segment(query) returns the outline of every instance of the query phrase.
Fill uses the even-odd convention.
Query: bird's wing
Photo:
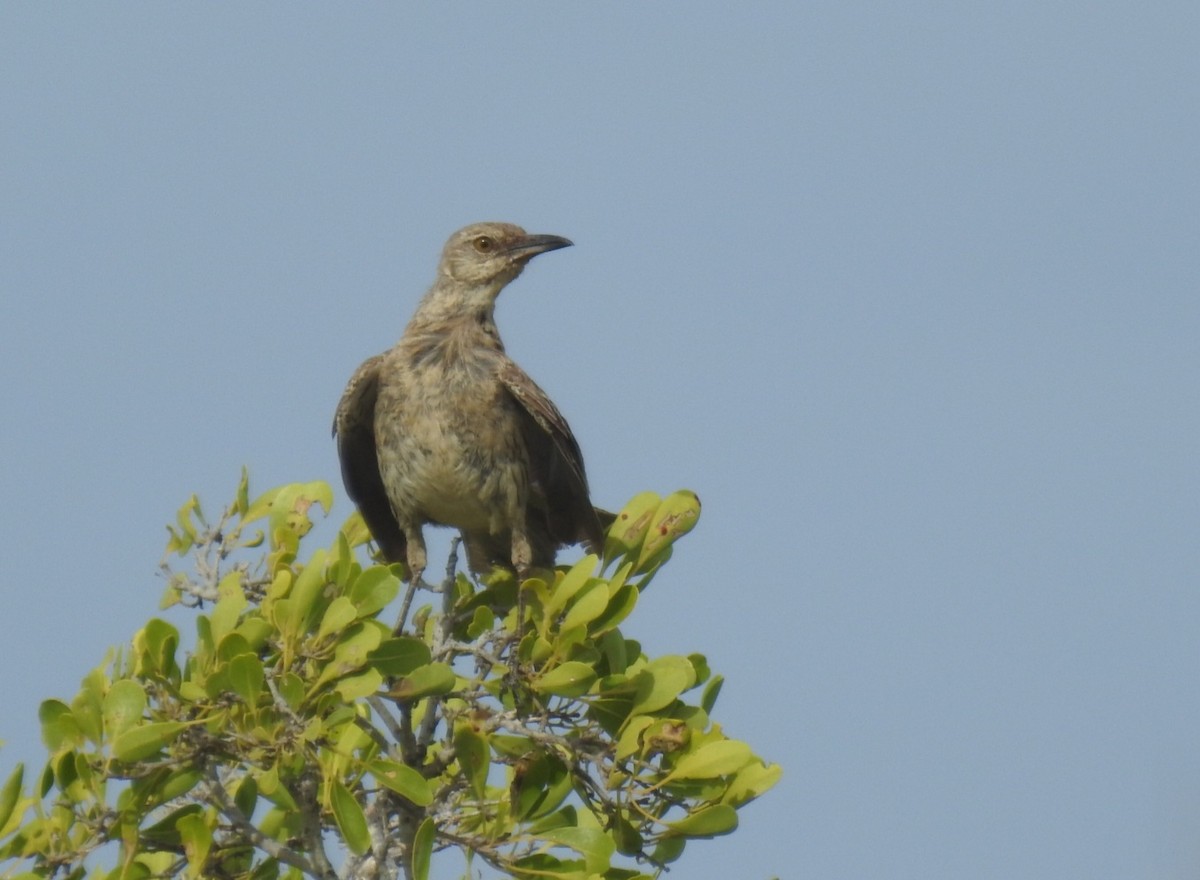
[[[523,431],[529,451],[532,481],[546,497],[548,518],[547,525],[553,537],[563,543],[583,542],[595,553],[603,547],[603,532],[597,513],[591,505],[581,450],[565,419],[544,391],[512,361],[507,358],[499,365],[497,375],[525,416]]]
[[[372,536],[389,562],[406,562],[406,540],[389,503],[380,472],[375,439],[375,410],[380,380],[380,367],[384,356],[378,355],[365,361],[351,377],[337,407],[332,430],[336,437],[343,479],[347,492],[358,507]]]

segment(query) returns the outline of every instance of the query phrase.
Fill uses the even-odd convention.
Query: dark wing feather
[[[336,437],[343,479],[348,494],[358,507],[372,536],[388,562],[406,562],[406,540],[391,508],[379,468],[374,427],[376,402],[378,394],[382,354],[365,361],[352,376],[339,402],[334,419],[333,432]]]
[[[553,538],[563,544],[582,542],[594,553],[603,549],[604,534],[597,512],[591,505],[581,450],[565,419],[542,389],[512,361],[506,359],[498,369],[498,377],[524,413],[523,432],[530,456],[531,480],[536,490],[540,490],[546,501],[547,528]]]

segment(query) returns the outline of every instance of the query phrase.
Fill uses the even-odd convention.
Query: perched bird
[[[522,580],[532,568],[552,567],[558,546],[581,542],[592,552],[600,552],[611,515],[592,507],[580,448],[568,425],[548,396],[506,354],[493,316],[497,296],[537,254],[573,245],[566,237],[531,234],[512,224],[480,223],[456,231],[445,245],[436,278],[395,347],[364,362],[352,376],[337,407],[334,426],[344,483],[386,560],[406,562],[410,582],[419,582],[427,561],[422,525],[429,523],[460,529],[472,570],[485,574],[494,564],[512,568]]]

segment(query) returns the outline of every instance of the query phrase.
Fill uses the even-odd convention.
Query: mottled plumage
[[[435,283],[421,301],[397,346],[364,362],[351,378],[337,408],[334,425],[344,482],[386,559],[406,562],[411,579],[419,579],[427,562],[421,527],[428,522],[461,530],[472,570],[483,572],[500,563],[526,576],[530,568],[552,566],[558,546],[578,542],[597,552],[603,545],[603,525],[611,517],[591,506],[581,452],[569,426],[547,395],[506,355],[493,319],[496,296],[535,255],[572,244],[557,236],[531,235],[510,224],[482,223],[457,231],[446,244]]]

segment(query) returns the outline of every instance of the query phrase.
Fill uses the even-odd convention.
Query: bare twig
[[[209,798],[216,803],[220,812],[228,820],[256,846],[278,861],[296,868],[308,875],[318,876],[318,868],[313,862],[266,835],[253,825],[225,790],[214,768],[208,766],[206,770],[208,778],[205,784],[205,790]],[[328,873],[321,871],[320,876],[328,878],[337,878],[330,867]]]

